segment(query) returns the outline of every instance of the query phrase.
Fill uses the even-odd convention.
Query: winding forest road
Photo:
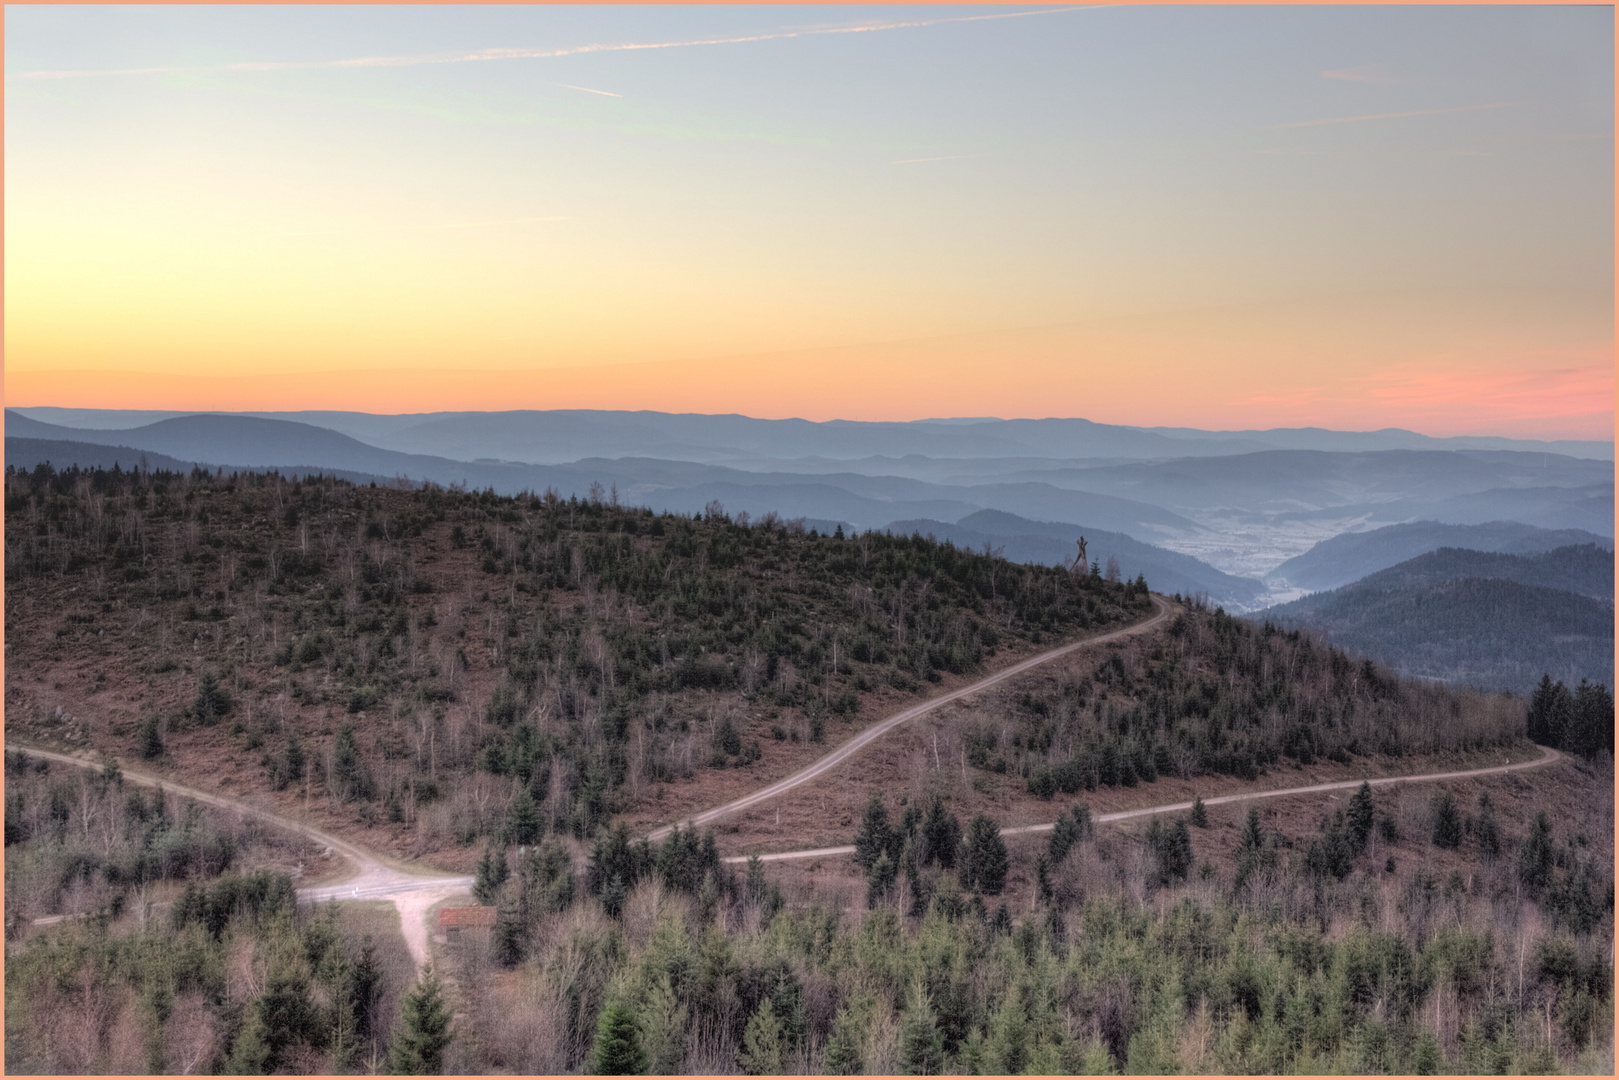
[[[398,909],[404,939],[419,967],[428,960],[427,912],[437,903],[470,890],[474,879],[403,867],[311,825],[232,798],[181,785],[141,771],[125,769],[120,765],[124,779],[258,819],[278,828],[307,837],[349,860],[355,871],[339,883],[297,889],[299,900],[314,903],[330,900],[388,899]],[[844,762],[894,727],[1038,666],[1080,650],[1143,632],[1163,622],[1173,609],[1162,597],[1152,596],[1159,613],[1141,623],[1044,652],[969,685],[911,707],[876,724],[802,770],[753,793],[688,818],[685,823],[699,826],[774,797],[821,776]],[[1477,769],[1369,779],[1371,786],[1438,781],[1528,769],[1550,764],[1563,757],[1558,751],[1543,747],[1539,758]],[[1359,787],[1360,779],[1234,794],[1206,798],[1206,805],[1335,791]],[[100,758],[73,756],[9,741],[5,747],[58,763],[91,769],[102,767]],[[1095,815],[1095,822],[1109,822],[1191,809],[1190,801]],[[758,855],[766,862],[852,855],[852,845]],[[1004,836],[1052,831],[1052,823],[1003,829]],[[676,826],[668,825],[651,832],[649,840],[662,839]],[[726,857],[726,863],[746,863],[748,855]],[[50,916],[37,922],[59,921],[61,916]]]
[[[910,707],[872,726],[800,771],[748,795],[692,816],[680,822],[658,828],[648,834],[648,840],[657,841],[666,836],[678,825],[699,826],[776,797],[837,767],[895,727],[964,697],[974,694],[1031,669],[1085,648],[1107,643],[1145,632],[1166,620],[1173,610],[1168,601],[1158,596],[1151,596],[1158,612],[1152,618],[1115,631],[1067,644],[1029,658],[966,686]]]
[[[1237,793],[1204,799],[1206,807],[1244,801],[1319,793],[1357,788],[1364,782],[1375,788],[1389,785],[1455,779],[1534,768],[1554,763],[1563,756],[1558,750],[1540,746],[1541,756],[1525,761],[1468,770],[1339,781],[1282,789]],[[1092,815],[1092,821],[1098,823],[1115,822],[1133,818],[1190,810],[1194,804],[1189,800],[1174,803]],[[793,860],[854,854],[855,848],[849,845],[760,855],[761,862]],[[1053,831],[1054,823],[1002,828],[1002,837]],[[728,863],[745,863],[750,856],[732,856],[722,860]]]

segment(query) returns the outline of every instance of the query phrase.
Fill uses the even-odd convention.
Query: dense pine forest
[[[727,860],[724,833],[681,829],[652,844],[617,820],[682,786],[763,786],[789,749],[816,753],[938,686],[1045,646],[1148,617],[1147,584],[1017,564],[914,537],[818,535],[786,521],[659,515],[617,505],[612,492],[581,501],[210,474],[51,473],[7,471],[8,731],[65,748],[91,748],[180,778],[230,768],[240,791],[354,837],[475,872],[474,901],[494,909],[494,926],[444,941],[418,973],[387,903],[297,904],[294,888],[335,869],[320,847],[125,781],[116,765],[81,770],[6,754],[7,1064],[11,1072],[991,1073],[1612,1071],[1612,742],[1591,736],[1612,696],[1548,682],[1534,701],[1413,682],[1298,632],[1255,625],[1188,601],[1154,632],[1093,652],[961,710],[962,778],[945,768],[920,791],[877,790],[845,834],[856,853],[804,864]],[[1093,804],[1180,784],[1292,786],[1312,768],[1436,771],[1527,759],[1526,733],[1569,751],[1556,765],[1486,777],[1220,805],[1108,825]],[[1006,789],[1058,822],[1051,832],[1009,836],[985,792]]]
[[[1487,689],[1529,694],[1544,673],[1572,684],[1584,679],[1612,685],[1614,668],[1613,552],[1593,544],[1567,546],[1537,555],[1518,555],[1443,548],[1378,572],[1352,584],[1273,607],[1255,616],[1292,628],[1305,628],[1344,648],[1378,659],[1403,674]]]

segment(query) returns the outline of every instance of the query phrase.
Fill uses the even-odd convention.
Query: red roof
[[[491,906],[469,906],[465,907],[448,907],[439,909],[439,924],[440,928],[461,927],[492,927],[496,920],[496,909]]]

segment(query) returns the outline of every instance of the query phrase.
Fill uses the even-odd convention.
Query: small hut
[[[438,924],[440,929],[446,936],[447,941],[457,940],[467,930],[486,932],[496,924],[496,908],[492,906],[465,906],[440,908],[438,915]]]

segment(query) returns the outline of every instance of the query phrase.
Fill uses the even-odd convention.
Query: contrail
[[[546,59],[605,52],[653,50],[737,44],[815,36],[863,33],[1094,10],[1118,5],[1100,4],[920,20],[891,21],[850,26],[818,27],[735,36],[658,42],[601,43],[550,49],[516,48],[493,48],[474,52],[362,57],[322,61],[254,61],[202,66],[170,66],[92,70],[47,70],[16,73],[16,79],[59,79],[119,76],[248,72],[273,72],[295,70],[348,68],[382,68],[473,63],[505,60]]]
[[[1273,128],[1299,128],[1373,120],[1445,114],[1504,108],[1519,104],[1515,102],[1507,102],[1448,108],[1374,114],[1294,122],[1272,125]]]
[[[564,84],[558,83],[555,85],[565,88],[616,98],[623,98],[622,94],[586,87],[569,84]]]

